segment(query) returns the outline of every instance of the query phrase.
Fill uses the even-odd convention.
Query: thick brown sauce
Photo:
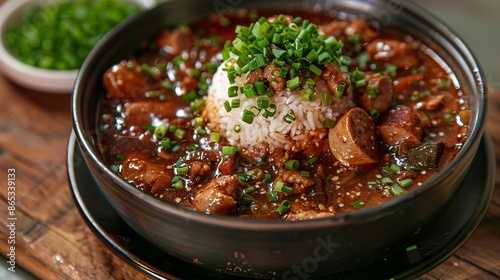
[[[221,155],[221,148],[229,143],[222,137],[219,142],[210,141],[210,131],[205,123],[199,127],[192,118],[200,116],[199,112],[191,113],[192,104],[205,97],[213,70],[208,70],[207,62],[220,63],[221,58],[217,56],[226,40],[233,40],[235,24],[249,24],[253,13],[246,11],[222,19],[215,17],[202,23],[191,25],[189,35],[172,36],[169,30],[155,38],[155,48],[141,51],[115,67],[104,80],[108,89],[113,87],[109,85],[111,79],[121,79],[113,88],[119,88],[122,95],[108,91],[101,114],[98,116],[101,129],[99,146],[109,165],[120,173],[127,169],[125,178],[139,188],[163,200],[189,207],[193,205],[193,196],[215,178],[230,172],[239,175],[239,181],[233,193],[228,195],[238,203],[229,214],[237,216],[267,219],[283,219],[305,210],[311,210],[311,217],[320,217],[322,212],[341,213],[382,203],[396,194],[390,189],[399,181],[411,177],[413,184],[402,189],[406,191],[416,187],[437,173],[453,159],[465,137],[467,127],[459,122],[466,121],[467,104],[461,92],[451,81],[450,74],[443,70],[434,59],[424,52],[424,47],[417,41],[386,32],[380,32],[367,28],[361,30],[361,40],[359,44],[346,37],[342,27],[337,27],[338,38],[345,41],[344,54],[349,54],[355,63],[349,68],[375,72],[384,71],[388,67],[383,63],[372,61],[366,64],[360,64],[358,59],[365,51],[364,33],[375,32],[369,40],[398,40],[416,47],[411,51],[418,60],[417,65],[389,73],[392,82],[394,94],[392,105],[403,104],[415,109],[423,116],[423,143],[430,141],[445,143],[439,164],[435,167],[409,171],[404,168],[409,166],[404,144],[390,146],[379,141],[380,159],[376,165],[347,168],[340,165],[330,151],[327,138],[319,147],[313,147],[299,153],[277,149],[271,152],[241,149],[235,156]],[[305,192],[289,195],[278,191],[278,201],[271,201],[269,194],[273,189],[277,175],[286,172],[282,164],[289,159],[296,159],[300,162],[299,172],[314,183]],[[174,133],[167,132],[165,138],[178,142],[169,148],[152,132],[155,121],[166,119],[169,124],[182,129],[185,134],[180,140]],[[437,107],[430,110],[425,106],[429,99],[411,100],[413,95],[427,91],[433,96],[440,96],[442,100]],[[306,18],[319,25],[339,21],[328,16],[299,12],[291,15]],[[179,53],[170,54],[160,45],[166,42],[183,49],[183,53],[190,56],[177,67]],[[281,214],[276,211],[281,202],[286,199],[292,203],[289,210]],[[195,101],[186,101],[182,98],[192,89],[197,93]],[[157,73],[152,75],[139,66],[145,62]],[[401,171],[392,173],[384,171],[392,164],[399,166]],[[177,174],[179,167],[189,166],[189,174]],[[285,182],[289,186],[300,189],[300,184]],[[391,178],[393,183],[381,183],[382,178]],[[247,175],[256,170],[255,179]],[[318,160],[314,163],[308,162],[315,156]],[[172,186],[180,178],[181,185]],[[270,174],[271,180],[266,180],[265,174]],[[174,89],[170,88],[170,84],[176,85]]]

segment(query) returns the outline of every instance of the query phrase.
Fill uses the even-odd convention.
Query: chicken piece
[[[362,109],[357,106],[342,116],[334,128],[330,129],[328,139],[331,152],[342,165],[350,167],[354,166],[374,164],[379,161],[379,152],[375,125],[373,119]]]
[[[375,109],[378,114],[382,114],[390,109],[393,96],[393,89],[391,80],[386,76],[382,75],[378,76],[374,73],[368,72],[365,77],[367,84],[367,86],[360,89],[356,92],[355,97],[355,101],[368,112],[372,112]],[[375,88],[371,93],[371,87]]]
[[[143,72],[138,62],[134,60],[126,61],[124,60],[108,69],[103,76],[103,85],[106,91],[108,98],[123,101],[135,101],[145,99],[145,93],[148,89],[147,78],[147,74]]]
[[[410,44],[402,41],[394,40],[384,40],[380,39],[371,42],[366,45],[366,50],[372,61],[392,64],[402,69],[410,69],[411,67],[418,66],[419,60],[415,51]]]
[[[211,168],[210,164],[207,163],[202,161],[194,161],[190,163],[189,164],[190,168],[189,169],[189,176],[192,180],[193,179],[198,176],[208,176],[211,172]]]
[[[165,30],[158,36],[156,41],[157,45],[161,47],[163,51],[173,56],[178,56],[183,50],[190,51],[193,47],[193,38],[192,29],[185,27],[173,30]]]
[[[377,126],[378,132],[383,142],[390,146],[399,144],[400,142],[405,141],[407,145],[412,146],[420,144],[423,133],[422,122],[418,113],[410,107],[403,105],[398,105],[396,108],[392,109],[382,116],[379,121]]]
[[[284,78],[280,76],[280,73],[281,69],[275,66],[274,63],[271,62],[264,68],[263,73],[264,77],[268,80],[271,86],[272,87],[273,87],[276,92],[280,92],[284,90],[286,85],[286,82]]]
[[[128,126],[137,125],[148,125],[152,123],[152,120],[156,118],[161,120],[163,119],[167,119],[171,120],[177,118],[176,113],[179,105],[172,102],[166,102],[144,101],[141,101],[132,103],[126,108],[125,113],[125,121]],[[190,112],[187,109],[183,111]]]
[[[350,84],[349,78],[346,74],[342,72],[340,68],[335,65],[331,63],[327,63],[326,65],[325,63],[325,69],[322,73],[321,76],[327,83],[329,89],[332,94],[334,94],[337,92],[338,84],[342,82],[346,84],[344,93],[347,93],[347,89],[349,88]]]
[[[209,214],[229,214],[236,209],[237,202],[234,197],[234,191],[237,185],[238,179],[237,175],[225,175],[213,179],[206,185],[201,187],[195,195],[192,202],[193,208],[197,211]]]
[[[294,170],[286,170],[282,169],[284,170],[280,170],[279,175],[278,173],[277,182],[281,180],[287,183],[293,184],[292,189],[292,194],[297,194],[306,192],[306,191],[316,183],[314,178],[310,177],[306,177],[302,176],[300,171]]]
[[[152,194],[154,194],[171,185],[173,174],[166,172],[166,168],[164,165],[151,162],[147,157],[138,153],[134,153],[126,157],[122,163],[121,175],[126,180],[139,188]]]

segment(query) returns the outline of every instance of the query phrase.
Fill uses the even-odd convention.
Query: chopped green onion
[[[176,189],[182,189],[184,188],[184,184],[183,181],[177,181],[172,183],[172,187]]]
[[[162,138],[166,135],[167,129],[167,125],[163,124],[162,124],[158,126],[154,129],[154,134],[156,137],[161,139]]]
[[[280,205],[279,205],[277,209],[277,213],[281,215],[288,211],[291,205],[290,201],[286,200],[283,200]]]
[[[206,130],[202,128],[198,128],[196,131],[197,134],[200,135],[207,135],[207,131]]]
[[[187,132],[185,130],[181,129],[177,129],[174,133],[175,137],[181,140],[184,139],[185,136]]]
[[[232,86],[228,88],[228,97],[231,98],[236,97],[238,94],[238,86]]]
[[[184,167],[180,167],[176,169],[176,173],[179,174],[187,174],[189,171],[189,167],[187,166],[182,166]]]
[[[292,91],[296,89],[300,86],[300,80],[298,76],[296,76],[296,77],[290,80],[286,81],[286,85],[288,89]]]
[[[268,108],[270,104],[270,100],[269,97],[265,96],[259,96],[257,99],[257,108],[260,109],[266,109]]]
[[[311,165],[312,165],[318,162],[319,160],[319,158],[317,157],[314,157],[310,158],[307,162]]]
[[[301,98],[303,101],[307,101],[310,102],[314,101],[314,92],[308,91],[310,90],[306,90],[301,93]]]
[[[334,128],[336,124],[336,122],[335,121],[328,118],[325,118],[322,122],[322,126],[326,128]]]
[[[399,185],[404,188],[408,187],[413,184],[413,180],[409,178],[405,179],[401,181],[398,182]]]
[[[227,100],[226,100],[223,105],[224,105],[224,107],[226,110],[226,112],[230,112],[232,109],[230,102]]]
[[[177,131],[177,126],[173,125],[170,125],[168,128],[168,132],[171,133],[175,133],[176,129]]]
[[[245,97],[249,99],[255,96],[256,94],[256,92],[253,84],[247,84],[242,88],[242,92],[245,96]]]
[[[405,168],[406,170],[411,171],[416,173],[420,172],[420,168],[419,170],[417,167],[410,165],[406,165]]]
[[[237,124],[237,125],[234,126],[234,131],[237,133],[241,132],[241,126]]]
[[[393,180],[389,177],[385,177],[381,179],[381,183],[385,185],[390,184],[394,183],[393,182]]]
[[[237,200],[238,204],[242,206],[246,206],[250,205],[253,201],[253,199],[247,195],[243,195],[239,196]]]
[[[293,111],[292,109],[287,115],[283,117],[283,121],[285,121],[285,122],[290,124],[292,122],[296,120],[296,116],[294,112]]]
[[[250,110],[246,109],[244,109],[242,116],[242,121],[249,124],[252,124],[255,116]]]
[[[278,193],[275,191],[270,191],[269,193],[269,197],[270,201],[278,201],[279,199]]]
[[[193,120],[195,126],[203,126],[204,124],[203,118],[201,117],[195,117]]]
[[[336,92],[334,96],[338,99],[340,99],[344,93],[347,85],[346,82],[342,81],[338,83]]]
[[[372,108],[374,109],[371,109],[369,113],[372,118],[377,119],[379,118],[380,114],[376,108]]]
[[[290,160],[289,159],[286,163],[285,161],[285,168],[288,170],[297,170],[299,168],[299,164],[300,165],[298,160],[293,160],[294,159]]]
[[[394,196],[398,196],[405,192],[405,190],[400,186],[396,184],[391,187],[390,191]]]
[[[310,176],[310,172],[308,171],[301,171],[301,177],[309,177]]]
[[[330,94],[326,92],[322,92],[322,105],[325,106],[329,106],[330,102]]]
[[[225,155],[232,155],[236,154],[236,147],[230,146],[223,146],[222,149],[222,154]]]
[[[231,100],[231,108],[239,108],[240,106],[240,99],[235,99]]]
[[[200,147],[196,144],[190,144],[187,148],[186,147],[187,151],[192,152],[198,149]]]
[[[210,133],[210,137],[209,141],[212,142],[219,142],[220,140],[220,133],[215,131],[214,131]]]
[[[365,205],[364,201],[361,199],[359,199],[350,203],[353,208],[357,209]]]

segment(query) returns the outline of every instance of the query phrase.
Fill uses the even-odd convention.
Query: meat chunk
[[[167,172],[164,165],[151,162],[148,158],[138,153],[132,153],[122,162],[121,174],[124,179],[143,190],[154,194],[171,185],[173,175]]]
[[[156,41],[157,45],[161,47],[163,51],[173,56],[177,56],[184,50],[189,50],[193,48],[193,40],[192,36],[193,36],[191,29],[186,27],[183,27],[178,29],[172,30],[166,30],[161,33],[158,37]]]
[[[306,220],[333,216],[334,214],[333,212],[329,212],[316,210],[307,210],[302,212],[292,213],[288,214],[286,220],[292,220],[290,221],[301,220]]]
[[[260,79],[264,77],[264,76],[263,72],[261,68],[257,68],[257,69],[253,71],[248,74],[246,79],[245,84],[252,84],[256,82]]]
[[[412,85],[416,84],[422,81],[424,77],[422,73],[415,73],[417,74],[413,74],[401,77],[397,79],[393,82],[393,91],[399,95],[402,95],[403,97],[407,95],[413,91],[413,89]]]
[[[194,161],[189,164],[190,167],[189,172],[189,176],[192,180],[193,179],[198,176],[206,176],[210,174],[211,172],[211,168],[210,164],[207,163],[202,161]]]
[[[280,92],[284,90],[286,85],[286,82],[284,78],[280,76],[280,72],[281,70],[280,68],[275,66],[274,63],[271,62],[264,68],[263,73],[264,77],[268,80],[271,86],[276,92]]]
[[[138,62],[134,60],[126,61],[124,60],[108,69],[103,76],[103,85],[106,91],[108,98],[123,101],[133,101],[140,100],[145,98],[145,93],[148,89],[147,76],[142,70]]]
[[[384,40],[376,40],[371,42],[366,45],[366,50],[370,57],[371,61],[375,61],[383,63],[387,63],[395,65],[399,68],[408,69],[414,66],[418,66],[419,62],[417,55],[415,51],[410,44],[402,41],[394,40]]]
[[[236,209],[237,202],[234,197],[233,193],[237,185],[238,179],[237,175],[225,175],[213,179],[206,185],[201,188],[195,195],[192,202],[192,206],[197,211],[209,214],[229,214]]]
[[[327,24],[323,24],[319,26],[319,32],[326,36],[332,36],[341,40],[349,40],[350,37],[354,35],[359,35],[362,42],[368,42],[372,40],[377,34],[376,30],[367,22],[362,20],[355,20],[351,22],[347,21],[334,21]]]
[[[281,178],[284,182],[292,184],[292,194],[297,194],[306,192],[306,191],[316,183],[313,177],[306,177],[302,176],[300,171],[294,170],[282,170],[279,174],[278,179]]]
[[[348,76],[344,73],[342,72],[340,68],[335,65],[331,63],[327,63],[326,65],[325,63],[325,69],[322,73],[321,76],[327,83],[329,89],[332,94],[334,94],[337,92],[338,84],[342,82],[346,84],[346,92],[350,85],[350,82]]]
[[[356,166],[373,164],[378,161],[379,155],[375,125],[373,119],[362,109],[358,107],[352,109],[346,114],[342,116],[334,128],[330,129],[328,139],[331,152],[342,165],[349,166]]]
[[[378,132],[383,142],[389,145],[396,145],[403,141],[404,141],[411,146],[414,146],[420,143],[423,134],[422,123],[420,116],[416,111],[409,107],[404,105],[398,105],[397,107],[389,111],[381,117],[377,126]]]
[[[389,110],[391,106],[393,95],[392,81],[387,76],[381,75],[378,76],[374,73],[368,72],[365,77],[367,84],[367,86],[360,89],[356,92],[355,97],[356,103],[363,107],[367,112],[371,112],[375,109],[378,114],[382,114]]]
[[[166,102],[144,101],[140,101],[132,103],[126,108],[125,113],[125,121],[128,126],[137,125],[146,125],[151,124],[154,118],[161,119],[176,119],[176,111],[179,105],[172,102]]]

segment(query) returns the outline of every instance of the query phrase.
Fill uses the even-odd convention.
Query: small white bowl
[[[21,24],[20,17],[22,13],[26,8],[42,3],[53,3],[53,1],[33,0],[10,0],[0,5],[0,71],[6,77],[16,83],[27,88],[41,92],[54,93],[71,93],[74,85],[78,70],[53,70],[38,68],[24,63],[18,60],[7,48],[4,40],[6,32],[13,26]],[[155,0],[122,0],[124,1],[138,4],[144,9],[148,9],[153,7],[157,4]]]

